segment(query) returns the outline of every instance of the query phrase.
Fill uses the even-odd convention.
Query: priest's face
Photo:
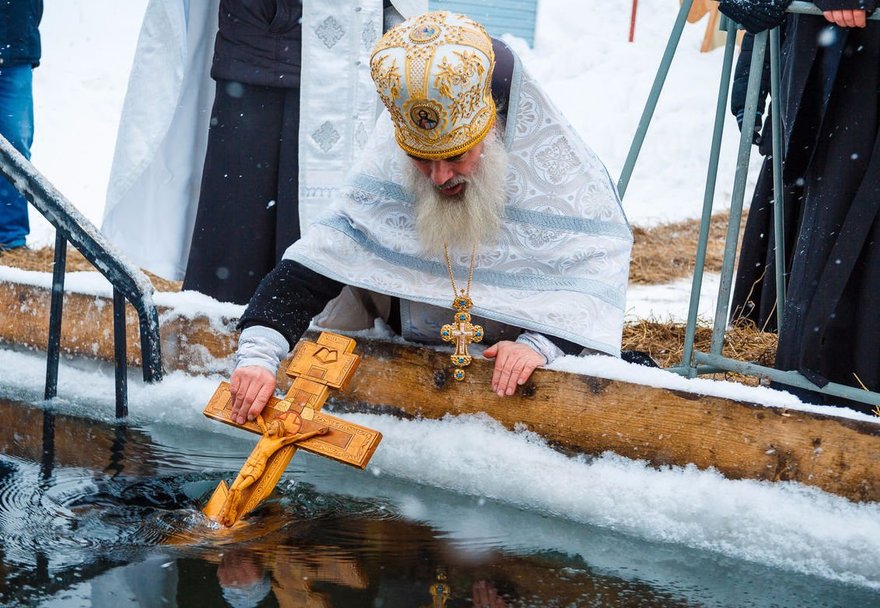
[[[422,159],[410,155],[410,159],[421,174],[432,182],[434,186],[444,197],[455,197],[462,193],[467,186],[469,177],[480,163],[485,141],[481,141],[467,152],[447,159],[431,160]]]
[[[410,157],[407,163],[406,184],[415,201],[414,209],[416,227],[421,244],[427,253],[442,256],[445,244],[451,249],[468,250],[476,244],[491,244],[497,241],[506,197],[505,191],[508,156],[506,150],[493,131],[484,140],[462,155],[443,160],[427,160]]]

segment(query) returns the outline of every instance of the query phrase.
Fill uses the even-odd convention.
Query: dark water
[[[347,468],[299,453],[272,499],[252,515],[240,530],[219,529],[197,511],[221,477],[231,479],[248,453],[253,441],[166,425],[135,429],[64,415],[21,403],[0,400],[0,532],[0,604],[7,606],[195,606],[389,607],[474,606],[510,607],[603,606],[879,606],[880,594],[864,589],[780,571],[680,547],[648,543],[611,532]]]

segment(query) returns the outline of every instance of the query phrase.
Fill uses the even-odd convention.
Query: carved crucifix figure
[[[239,425],[231,419],[232,401],[228,383],[222,383],[204,410],[205,415],[226,423],[262,435],[260,439],[231,486],[222,480],[202,512],[212,520],[231,526],[261,503],[273,490],[297,448],[328,457],[364,469],[381,439],[380,433],[321,412],[330,388],[343,389],[356,369],[359,359],[353,352],[354,340],[325,332],[320,335],[317,342],[301,341],[297,346],[286,373],[294,379],[291,387],[284,399],[272,398],[257,420]]]
[[[470,299],[463,296],[456,299],[453,304],[456,310],[453,324],[444,324],[441,329],[441,337],[445,342],[455,342],[455,351],[450,357],[453,364],[457,368],[454,373],[454,378],[458,381],[463,380],[465,375],[463,368],[471,364],[472,358],[468,351],[468,344],[479,342],[483,339],[483,327],[471,323],[470,306]]]
[[[257,415],[257,423],[264,434],[254,448],[229,489],[217,519],[226,526],[231,526],[236,522],[244,504],[243,495],[244,491],[261,479],[272,456],[281,449],[289,445],[321,435],[325,435],[329,430],[326,426],[306,433],[297,432],[301,426],[301,419],[294,430],[289,428],[286,423],[289,412],[284,412],[274,419],[267,425],[261,415]]]

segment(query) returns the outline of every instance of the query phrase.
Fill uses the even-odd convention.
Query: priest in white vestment
[[[601,353],[619,357],[632,237],[614,185],[606,170],[505,45],[491,39],[479,24],[461,15],[433,11],[411,19],[384,34],[371,55],[371,76],[386,109],[331,212],[316,220],[306,235],[288,249],[282,262],[264,279],[242,318],[236,368],[231,379],[235,416],[240,422],[259,413],[274,390],[276,368],[318,312],[333,300],[316,321],[326,329],[370,328],[378,317],[408,340],[456,346],[451,356],[455,378],[465,377],[474,342],[490,345],[481,355],[495,360],[494,372],[485,387],[501,396],[512,395],[537,368],[564,354]]]

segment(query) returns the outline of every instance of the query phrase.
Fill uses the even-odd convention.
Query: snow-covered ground
[[[35,133],[31,162],[89,219],[100,227],[121,109],[139,30],[146,4],[146,0],[47,0],[44,4],[44,16],[40,27],[43,49],[41,65],[34,72]],[[28,241],[31,246],[54,243],[54,232],[37,211],[31,208],[32,234]]]
[[[856,505],[802,486],[725,480],[715,472],[690,469],[655,470],[640,463],[607,456],[592,461],[563,457],[526,433],[510,434],[488,420],[458,419],[414,424],[381,415],[357,419],[384,432],[385,440],[374,461],[373,471],[469,494],[483,493],[526,509],[625,531],[641,537],[709,549],[729,556],[880,589],[880,505]],[[91,220],[100,225],[122,99],[146,0],[45,0],[43,65],[35,72],[36,126],[33,163]],[[679,4],[674,0],[641,0],[634,44],[628,44],[629,0],[575,3],[564,0],[541,0],[535,49],[514,40],[515,49],[615,176],[620,172]],[[705,22],[686,27],[680,50],[624,202],[630,221],[641,226],[699,216],[721,53],[699,54]],[[216,386],[217,378],[189,378],[174,374],[158,386],[131,385],[131,411],[135,423],[165,422],[195,429],[218,429],[201,416],[201,408]],[[112,374],[62,365],[58,407],[87,416],[112,416]],[[39,402],[44,375],[44,358],[0,349],[0,371],[0,393]],[[687,280],[664,286],[632,288],[628,297],[631,316],[684,318],[690,284]],[[619,361],[565,359],[560,368],[630,380],[636,372]],[[731,190],[736,132],[735,123],[729,118],[718,191],[719,206],[725,207]],[[698,390],[796,408],[796,400],[721,383]],[[679,389],[695,386],[666,372],[640,370],[638,381]],[[33,218],[32,246],[52,243],[52,231],[37,213]],[[700,312],[711,318],[717,281],[710,277]],[[481,445],[480,454],[468,452],[466,445]],[[504,460],[506,475],[497,475],[496,466]]]

